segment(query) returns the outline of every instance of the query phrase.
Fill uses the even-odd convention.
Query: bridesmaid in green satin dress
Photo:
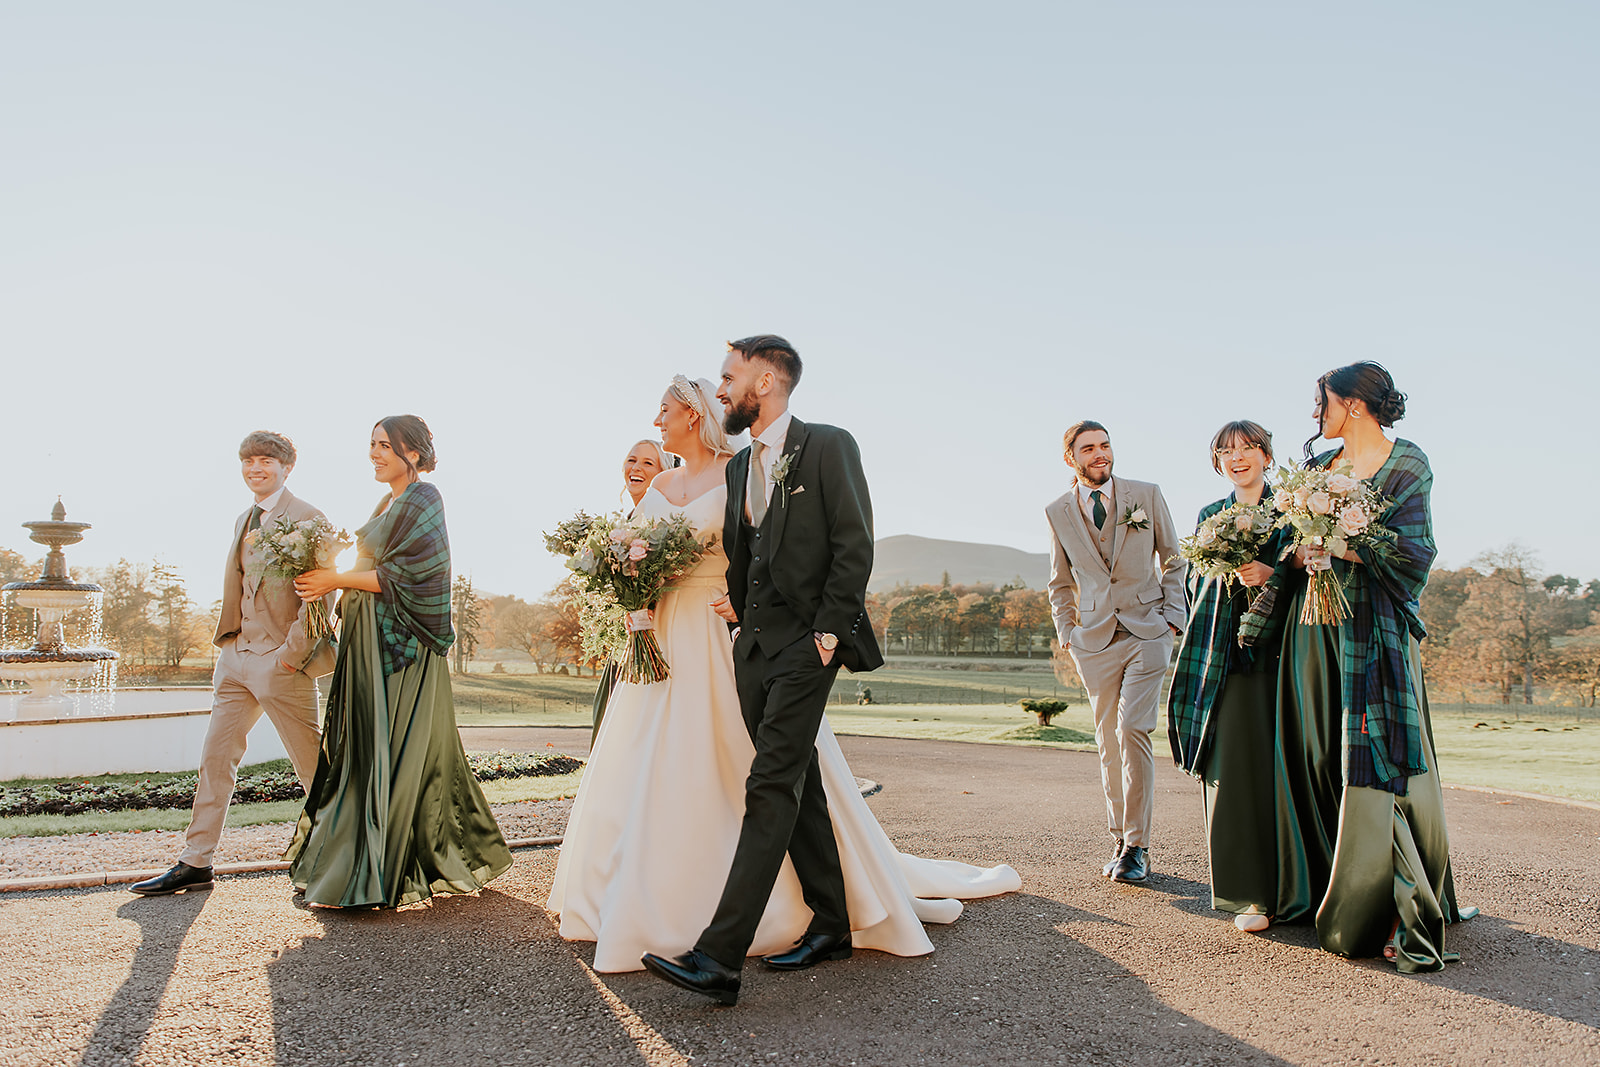
[[[1433,478],[1426,456],[1412,443],[1383,433],[1405,414],[1405,398],[1381,365],[1360,362],[1328,373],[1318,381],[1314,413],[1321,438],[1339,439],[1343,446],[1309,459],[1318,468],[1348,460],[1356,477],[1367,480],[1394,502],[1378,521],[1398,535],[1393,552],[1385,556],[1353,549],[1332,560],[1299,548],[1289,561],[1298,572],[1292,580],[1279,684],[1279,725],[1275,759],[1278,811],[1278,919],[1286,921],[1314,918],[1321,947],[1348,957],[1386,956],[1405,974],[1437,970],[1456,957],[1444,949],[1444,927],[1477,913],[1457,907],[1450,869],[1448,835],[1418,643],[1425,634],[1416,610],[1435,553],[1429,497]],[[1353,616],[1338,625],[1304,625],[1297,622],[1305,595],[1304,567],[1328,562],[1343,581]]]
[[[1238,625],[1254,594],[1272,577],[1285,537],[1276,531],[1262,548],[1259,558],[1235,571],[1236,585],[1204,576],[1191,566],[1188,579],[1189,617],[1168,702],[1169,739],[1177,766],[1202,781],[1214,909],[1233,914],[1239,930],[1254,933],[1267,929],[1276,904],[1277,873],[1273,765],[1280,632],[1276,630],[1241,648]],[[1237,421],[1226,424],[1212,439],[1213,468],[1234,483],[1233,493],[1201,509],[1196,526],[1235,503],[1255,505],[1270,493],[1264,471],[1273,458],[1270,433],[1255,422]]]
[[[397,907],[441,893],[471,893],[511,867],[512,856],[467,761],[456,727],[446,652],[455,639],[450,620],[450,554],[440,491],[418,477],[435,466],[432,436],[421,418],[404,415],[387,417],[373,428],[370,451],[376,478],[391,490],[357,534],[358,560],[352,571],[314,570],[296,580],[297,593],[309,600],[342,588],[340,649],[329,689],[322,748],[315,776],[289,849],[290,878],[312,904],[337,907]]]

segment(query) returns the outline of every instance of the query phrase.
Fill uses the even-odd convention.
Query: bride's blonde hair
[[[700,442],[715,456],[733,456],[734,450],[718,419],[714,417],[710,407],[715,395],[715,385],[706,379],[691,380],[680,374],[671,379],[670,391],[699,417],[698,427]]]

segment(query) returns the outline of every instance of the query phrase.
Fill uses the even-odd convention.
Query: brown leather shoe
[[[1118,838],[1115,842],[1114,850],[1110,859],[1104,866],[1102,870],[1103,876],[1108,878],[1112,877],[1115,868],[1124,851],[1124,843],[1122,839]]]

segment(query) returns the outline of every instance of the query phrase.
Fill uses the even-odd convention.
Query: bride
[[[619,684],[614,690],[569,820],[547,907],[558,914],[562,938],[596,942],[594,968],[600,973],[639,970],[643,953],[676,954],[695,942],[713,916],[739,839],[747,777],[755,750],[740,712],[728,626],[713,609],[726,595],[726,556],[718,544],[727,497],[723,471],[733,450],[711,410],[714,385],[677,376],[663,396],[657,420],[665,449],[684,458],[683,466],[658,474],[634,514],[643,520],[682,513],[710,548],[695,569],[663,596],[655,611],[656,635],[672,673],[667,680],[649,685]],[[961,901],[1020,889],[1020,877],[1007,865],[988,868],[898,854],[863,799],[825,717],[815,744],[841,862],[853,945],[910,957],[934,951],[921,923],[951,923],[962,913]],[[750,949],[751,956],[785,951],[806,933],[811,914],[787,857]]]

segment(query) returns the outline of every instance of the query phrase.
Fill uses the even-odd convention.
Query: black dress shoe
[[[1102,870],[1102,875],[1108,878],[1112,877],[1115,868],[1124,851],[1124,845],[1123,840],[1119,838],[1115,842],[1113,853],[1110,859],[1104,866]]]
[[[817,933],[808,933],[796,942],[796,947],[786,952],[763,957],[764,965],[777,970],[798,970],[807,968],[826,960],[840,960],[850,958],[853,952],[850,934],[836,935]]]
[[[1111,875],[1115,882],[1141,884],[1145,882],[1149,873],[1147,848],[1139,846],[1126,846],[1123,851]]]
[[[168,895],[181,891],[213,888],[213,870],[211,866],[195,867],[180,862],[164,874],[135,883],[129,887],[132,892],[142,895]]]
[[[724,1005],[732,1005],[736,1003],[740,986],[740,971],[725,967],[698,949],[670,959],[648,952],[642,958],[642,963],[647,970],[679,987],[711,997]]]

